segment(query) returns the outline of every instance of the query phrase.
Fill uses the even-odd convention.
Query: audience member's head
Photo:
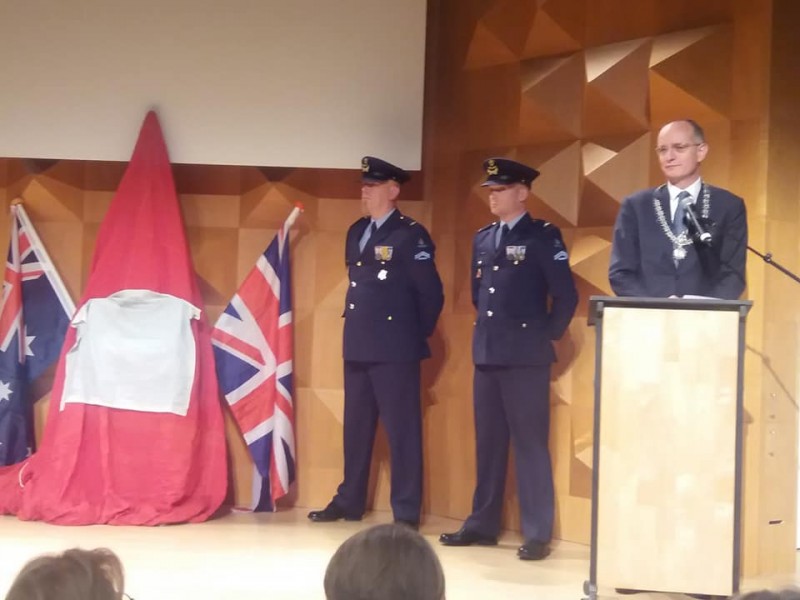
[[[386,524],[369,528],[352,536],[339,547],[328,564],[324,581],[327,600],[443,600],[445,595],[445,583],[442,567],[432,547],[419,533],[408,527],[396,524]]]
[[[794,587],[788,587],[783,589],[774,591],[765,589],[741,594],[736,597],[736,600],[800,600],[800,588]]]
[[[6,596],[6,600],[119,600],[123,597],[124,581],[123,567],[118,557],[109,549],[85,550],[74,548],[57,555],[45,555],[33,559],[26,564],[18,574]]]

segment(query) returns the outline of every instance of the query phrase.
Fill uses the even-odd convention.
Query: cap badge
[[[491,176],[492,175],[497,175],[499,171],[497,166],[494,160],[490,159],[487,164],[486,173]]]

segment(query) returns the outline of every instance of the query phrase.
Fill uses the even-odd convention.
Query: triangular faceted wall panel
[[[680,17],[664,9],[660,0],[548,0],[525,2],[498,0],[483,2],[473,16],[467,62],[461,66],[460,88],[466,96],[458,100],[469,107],[466,120],[458,125],[466,132],[468,150],[462,151],[462,173],[474,181],[465,210],[471,215],[458,221],[458,255],[467,255],[473,230],[489,220],[485,191],[478,187],[481,159],[499,154],[527,162],[542,172],[533,185],[528,207],[534,217],[548,220],[559,226],[572,253],[572,263],[581,293],[610,293],[607,274],[612,228],[623,198],[662,179],[653,150],[658,129],[667,121],[692,117],[712,132],[730,129],[733,76],[733,28],[723,17],[731,11],[716,0],[701,8],[695,1],[676,0],[674,7]],[[573,379],[582,371],[567,367],[553,382],[553,395],[566,398],[566,406],[553,413],[556,451],[569,454],[569,474],[556,469],[559,508],[565,532],[573,527],[564,522],[578,510],[569,490],[587,490],[590,472],[585,463],[591,420],[570,417],[568,424],[557,422],[564,416],[589,411],[592,391]],[[709,159],[708,174],[725,173],[725,159]],[[577,339],[583,339],[583,324],[573,321]],[[516,524],[516,516],[509,514],[507,523]],[[578,352],[593,352],[589,344]],[[470,232],[459,227],[469,221]]]

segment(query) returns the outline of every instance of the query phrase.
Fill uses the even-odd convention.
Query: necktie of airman
[[[504,245],[505,241],[508,236],[510,230],[507,224],[503,224],[500,229],[500,233],[496,238],[496,243],[495,245],[496,249]]]
[[[376,233],[377,229],[377,225],[375,221],[372,221],[370,225],[366,230],[365,235],[363,235],[359,243],[360,252],[363,252],[364,248],[371,237]]]

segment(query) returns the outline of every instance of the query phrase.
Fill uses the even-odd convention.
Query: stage
[[[4,595],[18,569],[33,556],[77,546],[86,548],[109,547],[121,557],[126,570],[126,591],[136,600],[203,600],[324,599],[323,579],[328,560],[342,541],[365,526],[391,521],[390,513],[370,513],[364,521],[315,524],[305,519],[306,509],[294,509],[272,514],[233,513],[203,524],[156,527],[117,527],[103,526],[67,527],[20,521],[13,517],[0,517],[0,595]],[[516,558],[515,551],[521,540],[517,533],[505,533],[497,547],[452,548],[440,546],[436,540],[442,531],[453,531],[461,525],[458,521],[429,516],[420,531],[434,546],[444,566],[448,600],[503,599],[579,600],[583,595],[582,588],[589,571],[589,547],[578,544],[554,541],[550,558],[540,562],[524,562]],[[793,574],[743,581],[742,591],[800,584],[797,568]],[[640,594],[626,597],[638,600],[686,600],[682,594]],[[615,597],[613,590],[601,590],[601,597]]]

